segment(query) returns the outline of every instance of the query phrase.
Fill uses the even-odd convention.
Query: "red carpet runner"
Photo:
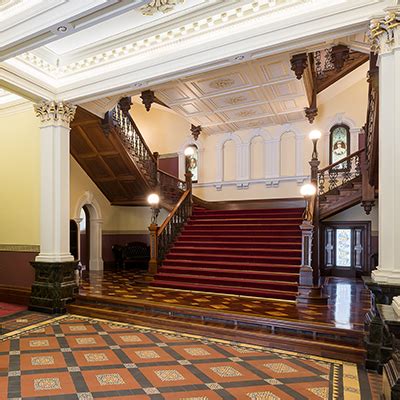
[[[192,216],[182,233],[166,257],[155,278],[153,286],[264,297],[294,300],[297,292],[299,270],[301,261],[301,233],[299,226],[302,220],[302,209],[278,209],[217,211],[195,208]]]

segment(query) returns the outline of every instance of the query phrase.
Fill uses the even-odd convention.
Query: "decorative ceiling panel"
[[[305,119],[304,108],[308,105],[304,86],[302,81],[297,80],[290,68],[290,57],[286,52],[281,55],[250,61],[161,85],[152,88],[158,98],[178,113],[186,118],[192,123],[204,127],[203,132],[210,134],[245,129],[249,129],[286,123]]]

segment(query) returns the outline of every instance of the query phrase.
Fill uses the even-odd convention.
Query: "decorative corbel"
[[[308,64],[308,60],[307,53],[303,53],[295,55],[290,59],[291,66],[291,70],[295,73],[297,79],[300,80],[302,77],[305,69],[307,68]]]
[[[127,114],[128,113],[130,109],[132,104],[131,97],[124,97],[120,99],[119,104],[120,107],[122,112],[125,114]]]
[[[336,71],[339,72],[343,69],[345,63],[349,58],[349,54],[350,52],[348,46],[342,45],[337,45],[332,47],[331,55],[332,59],[332,62],[334,66]]]
[[[193,136],[195,141],[197,141],[200,134],[202,130],[202,129],[200,125],[196,126],[192,124],[191,125],[191,132]]]
[[[142,102],[145,106],[147,112],[149,112],[151,108],[151,106],[155,101],[155,96],[154,91],[150,90],[146,90],[141,93],[141,96]]]

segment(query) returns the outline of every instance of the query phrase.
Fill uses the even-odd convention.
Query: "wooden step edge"
[[[76,298],[76,303],[71,303],[71,306],[80,305],[80,301],[87,303],[94,302],[98,304],[105,304],[129,306],[133,306],[138,307],[144,311],[155,311],[158,309],[166,312],[170,312],[172,308],[181,314],[186,312],[199,317],[205,317],[220,319],[222,317],[230,319],[237,319],[244,323],[258,325],[273,325],[278,328],[299,329],[307,329],[311,326],[318,333],[326,333],[346,336],[351,335],[363,338],[365,332],[327,326],[324,324],[316,321],[304,323],[299,321],[294,321],[287,318],[279,318],[267,317],[260,315],[250,315],[247,313],[237,311],[213,310],[201,307],[194,307],[178,304],[170,305],[166,305],[147,300],[143,300],[115,298],[114,296],[107,296],[85,295],[79,294]],[[277,299],[267,299],[260,298],[263,300],[276,302]],[[234,297],[241,297],[245,298],[246,296],[231,295]],[[220,294],[216,293],[216,295],[226,296],[226,294]],[[278,300],[285,302],[285,300]]]
[[[171,329],[172,332],[179,330],[184,333],[193,334],[197,335],[203,333],[207,337],[266,347],[274,347],[282,350],[299,352],[304,351],[304,353],[323,357],[337,358],[338,354],[344,357],[343,361],[364,362],[366,355],[366,350],[349,344],[328,342],[310,338],[310,339],[301,338],[282,334],[273,334],[265,332],[260,332],[229,327],[227,328],[203,324],[194,323],[193,321],[169,320],[161,316],[147,315],[140,315],[113,310],[99,310],[96,308],[84,306],[77,306],[72,304],[68,306],[68,312],[73,314],[133,324],[144,324],[149,327],[157,329]],[[329,355],[314,354],[321,349],[329,352]]]

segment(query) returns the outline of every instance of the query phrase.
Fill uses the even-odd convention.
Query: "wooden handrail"
[[[157,172],[158,172],[169,177],[170,178],[175,180],[180,183],[185,184],[186,182],[166,172],[162,170],[158,169]]]
[[[157,236],[160,236],[165,229],[168,224],[186,198],[190,195],[190,190],[186,190],[182,195],[179,200],[176,204],[173,209],[168,215],[164,222],[162,224],[158,229],[157,234]]]
[[[341,164],[345,162],[358,155],[361,155],[365,150],[365,148],[363,148],[353,153],[348,156],[337,161],[336,162],[329,165],[322,169],[319,169],[318,172],[319,174],[327,171],[330,170],[336,166]]]

